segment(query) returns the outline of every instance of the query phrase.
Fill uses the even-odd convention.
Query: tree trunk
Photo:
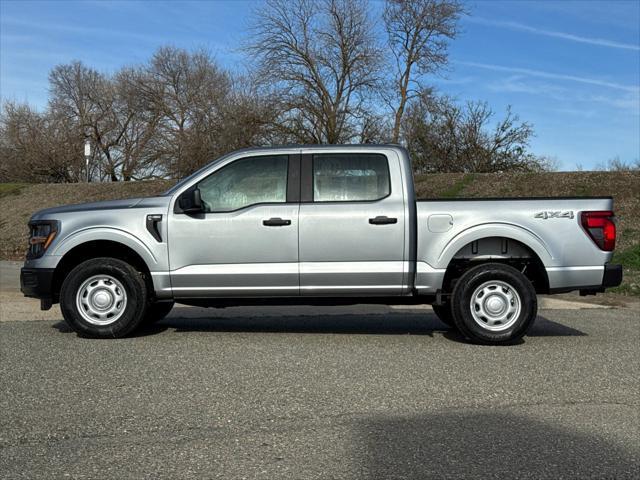
[[[397,109],[396,108],[394,123],[392,138],[392,143],[399,143],[399,137],[402,120],[407,101],[408,93],[409,81],[411,73],[411,69],[412,65],[410,60],[399,82],[400,86],[400,102]]]
[[[402,99],[395,113],[394,125],[393,129],[391,142],[396,144],[399,143],[400,128],[403,114],[405,105],[405,101],[406,100]]]

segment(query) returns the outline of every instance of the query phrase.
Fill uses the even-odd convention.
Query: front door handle
[[[283,219],[278,217],[274,217],[267,220],[263,220],[263,222],[262,222],[264,226],[286,226],[291,225],[291,220],[287,219]]]
[[[375,218],[371,218],[369,219],[369,223],[375,225],[392,224],[396,224],[398,220],[395,218],[384,216],[376,216]]]

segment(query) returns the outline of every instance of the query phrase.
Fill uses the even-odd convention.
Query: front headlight
[[[45,252],[53,241],[59,229],[57,221],[36,221],[29,224],[30,229],[29,246],[27,253],[27,259],[40,258]]]

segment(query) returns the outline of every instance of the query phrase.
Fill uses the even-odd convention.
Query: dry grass
[[[21,183],[0,183],[0,198],[11,195],[15,195],[19,193],[26,185]]]
[[[567,173],[513,174],[446,174],[418,175],[415,179],[418,198],[459,197],[465,198],[541,196],[613,196],[619,229],[618,253],[624,259],[640,242],[640,172],[572,172]],[[98,184],[40,184],[34,185],[0,184],[0,259],[19,259],[23,257],[26,246],[28,233],[26,224],[31,214],[39,209],[66,204],[154,195],[165,191],[173,182],[161,181],[129,182]],[[621,292],[634,293],[638,291],[639,272],[632,266],[625,266],[626,278]]]

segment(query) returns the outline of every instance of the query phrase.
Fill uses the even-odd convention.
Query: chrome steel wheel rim
[[[76,298],[76,303],[78,311],[84,320],[92,324],[102,326],[111,324],[115,322],[121,317],[125,310],[127,302],[127,297],[126,292],[121,282],[109,275],[95,275],[84,281],[77,291]]]
[[[484,329],[496,332],[507,330],[516,322],[520,315],[521,311],[521,300],[517,291],[509,284],[502,281],[493,280],[484,283],[475,289],[471,297],[470,308],[472,316],[475,322]]]

